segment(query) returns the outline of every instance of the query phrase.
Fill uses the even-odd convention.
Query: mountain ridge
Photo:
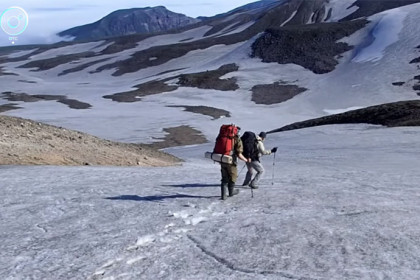
[[[59,32],[58,35],[62,37],[70,37],[74,38],[73,40],[94,40],[127,35],[132,34],[144,34],[167,31],[171,29],[175,29],[201,21],[181,14],[167,10],[164,6],[157,6],[155,7],[137,8],[118,10],[113,12],[93,23],[75,27]]]

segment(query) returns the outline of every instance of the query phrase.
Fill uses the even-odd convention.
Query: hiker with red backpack
[[[245,158],[242,153],[243,153],[243,146],[239,133],[240,128],[232,124],[230,125],[222,125],[214,147],[213,153],[209,157],[215,160],[216,155],[221,166],[221,199],[224,200],[228,197],[227,196],[231,197],[239,193],[239,189],[235,189],[235,184],[238,176],[237,163],[238,158],[245,162],[251,161],[249,159]]]
[[[258,183],[265,171],[263,166],[260,161],[260,157],[264,155],[269,155],[277,152],[277,147],[275,147],[270,150],[266,150],[263,143],[266,137],[266,133],[261,131],[257,137],[253,132],[246,131],[241,138],[244,146],[244,156],[252,159],[246,163],[248,171],[247,171],[245,179],[242,186],[249,186],[253,189],[258,189]],[[254,169],[257,173],[252,180],[253,173]]]

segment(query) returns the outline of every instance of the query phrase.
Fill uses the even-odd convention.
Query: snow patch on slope
[[[75,44],[63,47],[51,49],[36,55],[31,56],[29,60],[40,60],[45,59],[52,58],[65,55],[71,55],[79,53],[81,53],[94,50],[99,51],[97,48],[103,45],[104,41],[100,41],[98,42],[94,42]]]
[[[285,26],[288,22],[292,20],[297,13],[297,11],[294,11],[288,19],[287,19],[280,25],[281,27]]]
[[[369,19],[377,22],[371,32],[372,43],[366,47],[358,51],[357,55],[351,60],[354,62],[365,62],[370,61],[374,62],[380,60],[384,56],[384,52],[387,47],[394,43],[398,41],[400,33],[404,26],[404,20],[408,14],[404,9],[399,8],[384,12],[379,15],[374,16]]]

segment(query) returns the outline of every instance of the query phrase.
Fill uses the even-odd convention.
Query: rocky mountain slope
[[[273,133],[318,126],[326,125],[363,123],[368,124],[381,125],[389,127],[408,126],[420,126],[420,100],[412,100],[408,101],[403,101],[384,104],[369,107],[361,109],[353,110],[346,112],[308,120],[287,125],[283,127],[269,131],[268,133]]]
[[[25,119],[5,116],[0,116],[0,165],[102,165],[125,166],[170,166],[175,165],[181,161],[175,157],[144,145],[121,143],[105,140],[83,133],[40,123]]]
[[[338,62],[336,57],[341,54],[352,49],[347,43],[337,41],[352,34],[363,27],[369,22],[363,19],[340,23],[328,23],[305,25],[304,26],[294,25],[281,28],[274,28],[266,30],[264,34],[256,40],[252,46],[253,51],[251,55],[261,58],[263,62],[275,62],[283,64],[292,63],[303,66],[303,67],[312,71],[317,74],[327,73],[333,71]]]
[[[108,15],[96,22],[89,24],[72,28],[61,32],[57,35],[64,37],[74,37],[74,40],[87,40],[121,36],[133,34],[138,34],[158,32],[162,32],[183,27],[201,21],[181,14],[172,12],[161,6],[157,7],[152,7],[121,10],[116,11]]]

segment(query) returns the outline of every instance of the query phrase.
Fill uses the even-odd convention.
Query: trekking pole
[[[246,165],[245,163],[244,165],[240,171],[238,175],[238,178],[239,176],[242,172]]]
[[[273,164],[272,177],[272,185],[274,185],[274,173],[275,163],[275,159],[276,153],[274,152]]]

